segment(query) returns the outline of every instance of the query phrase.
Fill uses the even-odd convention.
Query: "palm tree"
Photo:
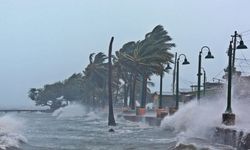
[[[123,99],[124,103],[124,107],[127,107],[128,98],[130,92],[130,107],[133,109],[134,109],[134,105],[132,107],[132,104],[134,104],[134,100],[134,96],[132,96],[131,92],[128,91],[132,91],[132,76],[133,76],[131,72],[132,72],[132,70],[131,68],[127,66],[126,60],[121,53],[128,53],[132,51],[133,49],[132,44],[133,46],[133,42],[129,42],[129,43],[124,44],[122,48],[118,51],[116,51],[114,59],[114,63],[113,67],[115,71],[113,71],[117,73],[117,80],[121,79],[123,81],[123,85],[121,87],[124,89],[122,90],[124,97]]]
[[[151,75],[156,74],[160,74],[162,65],[172,61],[173,54],[169,52],[170,49],[176,45],[173,43],[168,43],[172,40],[170,36],[167,35],[167,33],[161,25],[158,25],[150,32],[145,35],[145,39],[141,41],[133,42],[129,42],[125,44],[119,52],[119,56],[122,64],[128,68],[132,75],[133,83],[134,83],[132,87],[133,87],[135,87],[135,83],[136,83],[138,76],[141,77],[142,81],[141,107],[144,108],[146,103],[147,80]],[[136,90],[133,88],[133,92]]]
[[[112,45],[114,38],[115,37],[112,37],[109,45],[108,61],[108,90],[109,106],[108,122],[109,127],[110,126],[116,126],[116,123],[114,117],[113,108],[112,93],[112,63],[111,59],[112,55]]]
[[[140,66],[141,70],[140,74],[142,75],[143,82],[142,86],[142,90],[141,107],[145,108],[146,101],[147,79],[153,74],[160,74],[162,69],[162,65],[172,61],[173,54],[168,51],[169,50],[176,45],[173,43],[168,43],[172,40],[170,36],[167,35],[167,33],[161,25],[157,25],[150,33],[146,34],[145,38],[142,42],[141,46],[142,45],[140,49],[138,49],[140,55],[141,52],[141,59]]]
[[[81,73],[75,74],[74,72],[74,74],[64,81],[63,94],[64,98],[69,101],[78,101],[82,100],[84,92],[83,88],[82,87],[82,86],[84,83],[83,77]]]
[[[85,76],[84,77],[84,85],[85,93],[87,93],[88,94],[90,99],[92,99],[92,105],[97,106],[95,105],[100,105],[104,104],[107,98],[106,93],[106,82],[108,73],[107,70],[108,64],[104,61],[106,61],[107,57],[104,53],[100,52],[95,55],[95,53],[90,54],[89,59],[90,62],[83,72]],[[93,58],[94,56],[94,60]]]
[[[132,41],[123,45],[123,46],[120,50],[116,52],[116,56],[121,67],[122,78],[124,82],[127,87],[125,87],[124,91],[131,93],[129,95],[130,99],[129,104],[131,108],[131,109],[135,109],[135,94],[137,81],[139,80],[138,77],[137,65],[133,60],[134,52],[137,43],[133,41]],[[127,96],[129,94],[125,93],[124,97],[124,101],[126,102]]]

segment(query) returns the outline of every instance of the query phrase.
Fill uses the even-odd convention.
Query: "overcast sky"
[[[187,0],[128,0],[124,1],[112,0],[0,0],[0,68],[1,72],[0,77],[0,107],[31,106],[34,104],[27,98],[27,91],[32,87],[38,88],[46,84],[64,80],[74,73],[78,73],[82,71],[88,63],[88,55],[93,52],[103,52],[107,53],[108,46],[111,36],[115,36],[114,45],[114,51],[119,49],[123,44],[129,41],[135,41],[143,39],[145,34],[150,31],[158,24],[162,24],[177,45],[171,52],[185,53],[191,64],[188,66],[180,66],[180,88],[187,88],[192,84],[196,84],[197,76],[197,68],[198,54],[201,47],[205,45],[209,46],[215,58],[214,60],[202,60],[202,65],[206,69],[209,81],[214,77],[219,78],[223,75],[222,71],[227,65],[227,58],[226,51],[229,45],[230,37],[236,29],[239,33],[250,30],[250,22],[249,18],[250,10],[250,0]],[[171,75],[164,76],[164,90],[170,90]],[[250,36],[249,32],[245,32],[243,38],[247,46],[250,47]],[[244,56],[249,59],[249,50],[243,50],[237,53],[238,57]],[[158,84],[159,76],[152,79]],[[152,89],[153,90],[158,90],[158,86]]]

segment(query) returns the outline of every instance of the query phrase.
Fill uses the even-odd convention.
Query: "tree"
[[[141,41],[133,42],[129,42],[123,45],[122,49],[117,53],[117,55],[122,65],[127,67],[127,69],[131,74],[131,75],[130,79],[133,81],[131,85],[132,89],[131,88],[132,94],[131,92],[130,98],[134,99],[134,95],[136,84],[135,86],[137,80],[138,82],[138,77],[140,77],[142,82],[141,107],[145,108],[146,100],[147,80],[151,75],[156,74],[160,75],[160,72],[162,65],[172,61],[173,54],[169,52],[170,49],[176,45],[173,43],[168,43],[172,40],[170,36],[167,35],[167,33],[161,25],[158,25],[150,32],[145,35],[145,39]]]
[[[38,89],[35,88],[31,88],[28,93],[28,97],[32,100],[35,101],[37,99],[38,93]]]
[[[66,100],[71,101],[78,101],[78,102],[82,100],[85,93],[84,92],[83,86],[84,82],[83,77],[81,73],[75,74],[75,73],[63,82],[64,83],[63,88],[63,95]]]
[[[58,98],[63,96],[63,83],[61,82],[55,82],[57,83],[49,84],[45,85],[44,87],[39,89],[33,88],[30,89],[28,95],[34,102],[35,100],[36,105],[39,106],[49,106],[51,110],[54,110],[62,106],[61,100],[58,99]]]
[[[115,37],[112,37],[109,45],[108,61],[108,90],[109,106],[108,122],[109,127],[110,126],[116,126],[116,123],[114,117],[113,108],[112,93],[112,63],[111,59],[112,55],[112,45],[114,38]]]
[[[146,101],[147,79],[153,74],[157,74],[159,75],[162,71],[162,65],[167,63],[172,62],[173,54],[168,51],[173,47],[175,47],[175,44],[169,42],[173,39],[171,37],[166,34],[168,34],[166,30],[160,25],[157,25],[152,31],[147,34],[146,33],[145,39],[141,42],[140,46],[137,50],[139,55],[138,55],[140,59],[139,63],[140,73],[142,76],[143,82],[142,86],[142,90],[141,107],[145,108]]]
[[[137,69],[136,64],[131,61],[134,58],[132,58],[134,55],[134,50],[136,47],[136,43],[132,41],[123,45],[121,49],[120,50],[116,52],[116,60],[117,60],[116,64],[121,68],[120,71],[122,79],[124,82],[124,91],[129,93],[130,100],[129,106],[130,104],[131,109],[135,109],[135,96],[136,86],[136,82],[138,79],[138,72],[135,70]],[[127,102],[127,98],[128,94],[126,93],[124,93],[124,102]]]
[[[104,105],[106,100],[107,100],[106,87],[107,80],[108,74],[107,70],[108,64],[104,61],[106,61],[107,57],[104,53],[100,52],[95,55],[94,53],[90,54],[89,59],[90,62],[83,72],[85,76],[84,79],[84,84],[85,93],[88,94],[89,98],[87,99],[92,99],[92,105],[96,106],[99,105]],[[93,58],[94,56],[94,60]]]

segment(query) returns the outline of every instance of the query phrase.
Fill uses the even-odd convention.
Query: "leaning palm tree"
[[[104,53],[100,52],[95,55],[94,53],[90,54],[89,59],[90,62],[83,72],[85,76],[84,81],[85,79],[85,93],[89,93],[88,94],[92,100],[92,105],[96,106],[96,105],[104,103],[106,98],[106,82],[108,73],[107,70],[107,63],[105,62],[107,58],[107,57]],[[94,60],[93,58],[94,56]]]
[[[146,103],[147,80],[151,75],[155,74],[159,74],[161,69],[162,65],[172,61],[173,54],[169,52],[170,49],[175,46],[175,44],[169,42],[172,40],[170,36],[167,35],[167,33],[161,25],[157,25],[151,32],[147,33],[144,40],[135,42],[130,42],[126,43],[120,51],[120,58],[122,58],[122,63],[129,68],[131,73],[132,73],[134,78],[133,77],[134,83],[138,77],[141,77],[142,81],[141,107],[144,108]]]
[[[109,106],[108,122],[109,127],[110,126],[116,126],[115,118],[114,117],[113,108],[112,93],[112,63],[111,59],[112,55],[112,45],[114,38],[115,37],[112,37],[109,45],[108,61],[108,90]]]
[[[125,44],[123,46],[120,50],[116,52],[116,58],[115,67],[116,65],[118,69],[119,67],[119,73],[121,74],[120,76],[124,83],[124,106],[126,106],[127,102],[128,94],[129,92],[129,99],[130,97],[129,106],[132,108],[130,109],[135,109],[135,94],[136,84],[138,80],[138,72],[134,70],[136,70],[136,64],[131,61],[130,59],[130,55],[132,58],[136,43],[132,41]]]
[[[140,57],[140,73],[142,76],[143,81],[142,86],[142,88],[141,107],[144,108],[146,103],[147,80],[152,74],[158,74],[158,76],[161,72],[162,65],[167,63],[172,62],[173,54],[169,52],[170,49],[175,46],[175,44],[169,42],[172,40],[170,36],[166,35],[168,34],[166,30],[160,25],[157,25],[150,33],[146,34],[145,39],[139,43],[141,45],[137,50]]]

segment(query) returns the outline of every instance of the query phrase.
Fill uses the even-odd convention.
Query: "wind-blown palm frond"
[[[99,53],[95,55],[94,62],[92,63],[98,64],[103,63],[107,58],[107,57],[104,53],[100,52]]]
[[[91,65],[93,62],[93,57],[95,54],[96,53],[91,53],[89,56],[89,61]]]
[[[83,72],[85,76],[84,75],[85,87],[86,92],[84,93],[89,93],[90,96],[95,97],[98,95],[105,95],[106,93],[106,83],[108,72],[107,73],[108,69],[107,70],[108,65],[106,61],[107,57],[104,53],[100,52],[95,55],[94,53],[91,53],[89,57],[90,58],[90,62]]]
[[[174,61],[171,59],[175,56],[169,51],[173,47],[175,47],[175,44],[170,42],[172,39],[168,34],[168,32],[160,25],[158,25],[150,32],[146,34],[144,39],[136,42],[132,41],[125,44],[123,46],[117,53],[116,51],[116,56],[118,64],[122,66],[121,68],[132,74],[135,78],[138,74],[139,75],[143,78],[143,82],[144,88],[142,91],[145,91],[140,95],[145,96],[146,87],[146,81],[151,75],[155,74],[159,75],[162,72],[164,64],[166,64]]]

